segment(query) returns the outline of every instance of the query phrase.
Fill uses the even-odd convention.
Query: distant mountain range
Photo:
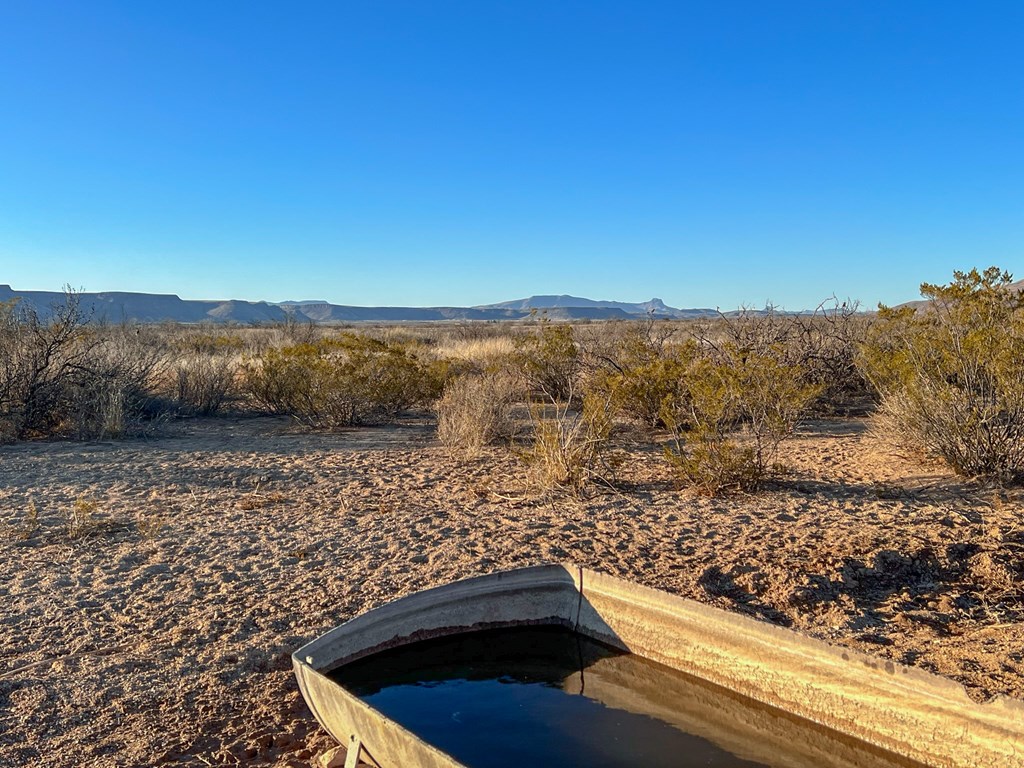
[[[323,301],[252,302],[236,300],[183,300],[176,295],[123,292],[84,293],[80,294],[83,310],[94,319],[115,323],[125,321],[148,323],[170,322],[183,323],[273,324],[293,320],[326,324],[426,322],[437,321],[497,321],[525,319],[535,312],[556,320],[605,320],[644,317],[683,319],[718,316],[718,309],[702,308],[682,309],[670,307],[657,297],[645,302],[600,301],[567,295],[537,295],[522,299],[469,307],[365,307],[333,304]],[[35,309],[42,316],[47,316],[54,305],[63,304],[65,296],[62,292],[13,290],[10,285],[0,284],[0,303],[16,298]],[[1023,280],[1010,285],[1013,290],[1024,290]],[[925,301],[913,301],[900,306],[921,306]]]
[[[469,307],[363,307],[332,304],[324,301],[249,302],[236,300],[184,300],[175,295],[120,292],[84,293],[80,294],[83,309],[96,320],[142,322],[269,324],[295,319],[317,323],[468,321],[494,321],[523,319],[535,312],[557,320],[594,320],[625,319],[651,315],[663,318],[690,318],[716,315],[718,311],[710,309],[675,309],[656,298],[647,302],[637,303],[602,301],[570,296],[537,296],[494,304]],[[0,285],[0,303],[16,298],[35,309],[42,316],[48,315],[54,305],[62,304],[65,298],[62,292],[13,290],[10,285]]]
[[[649,301],[640,303],[630,303],[614,301],[599,301],[566,295],[540,295],[523,299],[479,306],[474,309],[494,309],[518,311],[528,314],[533,310],[549,312],[563,310],[577,311],[587,309],[612,313],[619,311],[628,316],[642,316],[653,315],[658,317],[681,318],[689,318],[716,315],[718,310],[704,308],[696,309],[680,309],[669,307],[660,299],[654,298]]]

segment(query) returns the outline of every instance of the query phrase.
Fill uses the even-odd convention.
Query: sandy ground
[[[1024,698],[1024,499],[955,478],[945,470],[896,455],[877,442],[858,419],[809,424],[783,450],[792,473],[764,494],[708,500],[674,487],[655,448],[632,448],[620,487],[580,500],[539,498],[525,486],[523,466],[501,448],[468,465],[446,457],[425,420],[334,435],[304,435],[280,419],[208,419],[171,424],[159,438],[90,444],[35,443],[0,448],[0,765],[308,765],[310,756],[332,746],[303,705],[290,672],[289,653],[307,640],[371,607],[431,585],[513,566],[567,560],[791,627],[828,640],[950,676],[980,699],[1002,693]],[[38,530],[25,523],[31,501],[39,510]],[[77,498],[82,519],[72,531],[68,521]]]

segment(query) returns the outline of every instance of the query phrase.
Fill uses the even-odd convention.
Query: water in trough
[[[760,705],[706,682],[632,654],[608,647],[562,627],[526,627],[470,633],[420,642],[375,654],[339,668],[330,676],[376,709],[471,768],[520,768],[527,765],[585,766],[591,768],[703,766],[709,768],[810,768],[905,768],[916,764],[769,707]]]

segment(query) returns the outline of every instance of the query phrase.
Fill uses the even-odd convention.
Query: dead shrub
[[[861,312],[859,302],[852,300],[841,301],[835,296],[819,305],[811,315],[796,315],[792,318],[797,330],[791,344],[794,349],[788,361],[803,368],[806,382],[820,389],[812,406],[818,412],[829,415],[862,411],[864,402],[870,403],[874,391],[870,382],[858,364],[859,348],[865,339],[873,319]]]
[[[175,391],[174,396],[180,410],[193,414],[207,416],[217,413],[234,388],[238,372],[238,365],[233,357],[196,354],[180,360],[175,364],[174,371]]]
[[[48,321],[43,321],[32,307],[20,304],[17,300],[0,305],[0,421],[3,425],[1,432],[10,439],[21,439],[34,434],[45,435],[54,433],[62,420],[60,404],[65,399],[73,376],[92,348],[85,326],[87,319],[81,309],[78,295],[68,290],[64,304],[55,307]]]
[[[859,302],[831,297],[809,314],[786,313],[769,304],[763,309],[744,308],[712,320],[701,320],[692,326],[692,335],[702,349],[720,354],[726,347],[740,354],[773,359],[799,370],[803,382],[816,388],[819,392],[811,405],[815,411],[824,414],[845,413],[871,399],[872,387],[857,363],[859,346],[864,339],[871,320],[859,312]]]
[[[523,386],[517,377],[506,370],[479,374],[466,374],[451,379],[445,387],[444,393],[435,406],[438,422],[438,439],[454,455],[469,459],[478,456],[483,447],[502,437],[511,438],[514,432],[514,423],[511,412],[513,405],[521,399]]]
[[[151,379],[164,360],[163,346],[152,330],[128,325],[115,326],[89,325],[89,317],[82,311],[78,294],[68,289],[63,303],[55,306],[45,320],[31,307],[12,303],[0,306],[0,437],[19,439],[36,436],[61,436],[85,439],[121,436],[134,431],[157,413],[150,390]]]
[[[165,406],[153,394],[153,381],[161,375],[167,360],[166,349],[157,331],[152,328],[122,325],[110,327],[100,326],[94,330],[97,341],[72,380],[73,386],[67,402],[68,414],[73,425],[74,435],[80,439],[121,437],[142,433],[146,426],[165,414]]]
[[[578,496],[597,479],[607,479],[614,469],[613,462],[608,462],[613,418],[618,405],[609,393],[589,392],[582,397],[581,407],[575,409],[568,403],[533,403],[530,410],[534,433],[531,447],[520,455],[529,468],[535,485],[544,492],[565,491]]]

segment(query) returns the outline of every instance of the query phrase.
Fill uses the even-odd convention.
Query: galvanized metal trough
[[[982,704],[971,700],[960,685],[928,673],[827,644],[786,629],[570,565],[543,565],[463,580],[408,596],[354,618],[295,651],[293,666],[302,694],[321,725],[350,752],[351,766],[357,757],[382,767],[458,768],[461,764],[389,719],[330,679],[326,673],[373,653],[422,640],[484,629],[531,625],[557,625],[704,680],[736,694],[734,703],[689,727],[705,732],[730,731],[732,742],[784,743],[799,755],[786,764],[796,766],[834,765],[869,766],[871,750],[899,756],[900,764],[952,768],[1008,768],[1024,765],[1024,703],[1004,697]],[[765,705],[780,716],[751,715],[743,699]],[[608,701],[612,705],[629,708],[629,702]],[[609,696],[614,697],[615,685],[608,685]]]

